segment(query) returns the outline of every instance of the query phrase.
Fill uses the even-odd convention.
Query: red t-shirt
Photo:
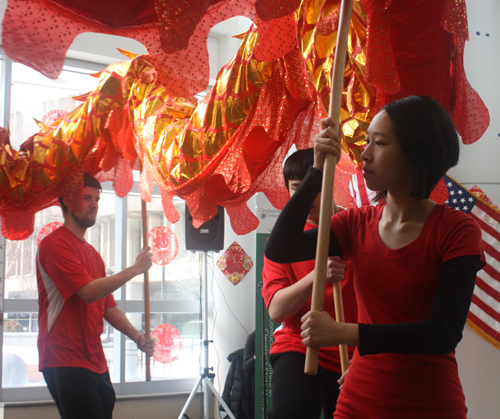
[[[103,350],[100,336],[103,330],[103,316],[106,309],[117,305],[112,294],[88,305],[75,293],[83,286],[92,280],[106,276],[104,263],[98,252],[88,243],[79,239],[67,228],[61,227],[42,240],[39,247],[37,258],[37,277],[39,296],[39,333],[38,337],[39,369],[42,370],[47,367],[78,367],[85,368],[97,373],[107,372],[107,363]]]
[[[331,227],[341,246],[344,258],[353,261],[354,284],[358,305],[359,323],[376,324],[388,324],[414,322],[430,318],[438,285],[441,264],[458,256],[482,255],[481,232],[476,222],[469,216],[443,205],[437,205],[430,214],[418,238],[403,248],[395,250],[389,248],[381,241],[378,231],[378,225],[384,205],[345,211],[332,218]],[[356,350],[337,404],[335,418],[366,419],[434,418],[465,419],[467,410],[454,353],[443,355],[385,353],[360,356]]]
[[[262,293],[267,309],[276,292],[298,282],[314,269],[315,260],[285,264],[275,263],[264,257],[263,278],[263,286]],[[310,310],[311,298],[305,306],[295,315],[285,321],[275,330],[274,335],[275,340],[271,347],[270,353],[274,354],[286,352],[293,352],[306,353],[306,346],[302,343],[300,318]],[[350,262],[345,266],[346,272],[341,283],[345,322],[357,323],[357,307],[354,293]],[[341,371],[338,346],[320,348],[319,364],[322,368],[340,373]],[[327,284],[325,289],[324,310],[335,319],[335,311],[333,297],[333,284]],[[306,223],[305,230],[316,227]],[[349,347],[349,352],[352,356],[353,347]]]

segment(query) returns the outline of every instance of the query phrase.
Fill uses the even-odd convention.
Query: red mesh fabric
[[[79,13],[75,10],[52,1],[36,0],[18,1],[10,0],[4,18],[2,39],[4,49],[9,57],[30,67],[53,79],[58,77],[62,69],[66,52],[76,36],[84,32],[110,33],[116,35],[127,36],[126,30],[109,27],[98,20],[93,20],[84,13]],[[142,39],[154,41],[157,30],[154,24],[140,28],[135,28],[135,33],[132,37],[138,40]]]
[[[368,1],[362,1],[363,7],[367,13],[367,29],[365,77],[367,82],[380,91],[389,94],[393,94],[397,92],[401,89],[401,84],[397,69],[392,45],[391,32],[389,17],[384,3],[388,3],[391,1]]]
[[[189,39],[195,30],[197,25],[206,13],[209,6],[212,0],[176,0],[175,2],[171,1],[156,1],[155,4],[156,13],[158,17],[161,44],[162,50],[168,54],[188,48]]]
[[[300,6],[301,0],[255,0],[255,7],[258,17],[264,21],[269,21],[280,18],[284,16],[292,14]]]
[[[266,21],[256,21],[255,24],[257,25],[260,39],[255,51],[255,56],[258,60],[265,61],[274,61],[284,56],[297,45],[296,28],[295,16],[293,15],[287,15],[270,22]]]
[[[164,189],[160,189],[162,202],[162,206],[165,215],[169,222],[176,223],[180,218],[180,216],[176,210],[173,204],[174,195],[170,194],[166,191]]]
[[[92,16],[100,22],[112,27],[129,26],[148,23],[156,20],[156,15],[154,6],[155,0],[107,0],[102,2],[83,0],[53,0],[53,3],[62,5],[60,7],[68,8],[76,13],[83,14],[87,16]]]
[[[402,87],[396,91],[381,91],[382,103],[385,103],[414,94],[425,95],[433,97],[440,102],[445,109],[451,112],[452,82],[450,75],[450,51],[452,47],[452,35],[440,26],[443,10],[436,6],[436,1],[421,0],[410,5],[400,2],[393,2],[387,15],[387,20],[390,26],[393,55]],[[425,30],[422,30],[422,24],[425,20]]]
[[[9,57],[38,71],[50,78],[55,79],[59,76],[62,69],[66,52],[77,35],[86,32],[104,33],[132,38],[143,44],[147,49],[156,68],[159,77],[166,88],[173,96],[186,97],[196,94],[206,88],[209,77],[207,38],[210,28],[216,24],[231,17],[240,15],[255,18],[254,0],[212,0],[199,0],[195,3],[175,0],[154,2],[163,17],[161,23],[175,25],[171,27],[161,27],[155,14],[147,13],[140,19],[122,27],[104,23],[110,20],[109,8],[105,8],[102,18],[98,13],[104,3],[90,1],[86,3],[85,12],[73,6],[71,1],[58,3],[50,0],[9,0],[3,23],[2,46]],[[177,17],[178,7],[183,9],[182,19]],[[206,9],[204,14],[197,10],[198,5]],[[161,47],[167,48],[168,55]]]
[[[101,171],[95,176],[100,182],[111,181],[113,182],[113,188],[117,195],[121,198],[125,197],[129,193],[133,186],[132,162],[121,158],[117,162],[116,166],[107,172]]]
[[[464,144],[470,144],[480,139],[490,124],[490,117],[489,112],[484,103],[478,94],[471,86],[467,79],[463,65],[464,40],[460,40],[457,49],[457,54],[455,60],[456,65],[455,70],[455,104],[452,116],[453,121],[456,128],[461,137]]]
[[[439,204],[443,204],[448,198],[449,194],[448,187],[447,189],[446,184],[443,178],[442,178],[433,190],[430,196],[430,199]]]
[[[444,12],[441,21],[441,25],[445,30],[463,40],[468,40],[468,27],[466,5],[465,0],[445,0],[444,5]]]
[[[234,16],[242,15],[252,19],[255,15],[254,4],[253,0],[241,0],[235,1],[225,0],[208,9],[189,39],[187,48],[167,55],[163,52],[159,43],[153,43],[149,40],[139,41],[145,45],[157,70],[159,79],[171,95],[181,97],[191,96],[205,90],[208,84],[209,76],[209,70],[207,44],[208,31],[218,23]],[[172,0],[175,5],[176,0]]]
[[[450,112],[454,123],[465,144],[470,144],[481,138],[490,122],[489,113],[481,99],[467,81],[463,65],[463,54],[465,41],[468,37],[467,18],[465,0],[420,0],[411,2],[391,0],[360,0],[367,14],[367,61],[365,75],[367,81],[377,88],[377,101],[380,106],[392,101],[414,94],[431,96],[437,100]]]

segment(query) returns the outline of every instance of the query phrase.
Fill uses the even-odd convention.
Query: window
[[[166,365],[151,359],[152,380],[156,383],[153,391],[150,383],[145,383],[145,358],[132,341],[117,332],[105,322],[101,337],[112,380],[118,394],[182,391],[190,391],[199,373],[201,343],[200,294],[201,256],[185,250],[184,231],[184,201],[173,200],[182,220],[171,226],[165,218],[158,193],[148,205],[148,229],[159,226],[169,227],[178,239],[178,253],[176,258],[167,265],[154,265],[150,272],[151,330],[161,325],[175,326],[182,338],[182,345],[174,359]],[[50,399],[44,380],[38,369],[37,337],[38,333],[38,296],[36,278],[36,259],[37,243],[45,225],[64,221],[59,207],[51,207],[37,214],[34,234],[26,241],[5,241],[4,312],[2,387],[2,401]],[[53,81],[19,64],[12,63],[11,120],[12,144],[16,149],[39,129],[32,117],[41,120],[48,112],[56,110],[70,111],[79,105],[71,97],[93,90],[98,80],[88,76],[88,71],[64,70],[60,79]],[[116,197],[111,186],[104,183],[97,223],[87,230],[86,239],[103,257],[108,275],[118,272],[133,263],[142,246],[140,199],[136,191],[123,199]],[[138,276],[114,293],[116,301],[137,329],[144,330],[144,305],[143,276]]]
[[[174,225],[166,222],[161,203],[161,197],[152,197],[152,202],[147,204],[148,230],[161,226],[169,228],[175,235],[178,241],[178,252],[176,258],[167,265],[153,265],[149,272],[151,312],[150,322],[152,332],[157,326],[166,325],[176,327],[182,338],[182,345],[180,351],[171,363],[165,364],[152,360],[151,369],[152,380],[195,377],[199,374],[199,363],[201,344],[200,309],[200,292],[201,262],[198,255],[185,250],[184,229],[184,202],[180,200],[173,201],[182,219]],[[126,216],[127,241],[126,252],[128,261],[127,266],[133,263],[142,246],[141,209],[140,197],[136,194],[130,194],[126,199],[127,208],[124,212]],[[119,301],[122,308],[138,330],[144,330],[144,298],[143,275],[134,278],[123,287]],[[145,374],[145,358],[142,352],[138,352],[133,342],[126,340],[125,382],[144,380]],[[118,381],[119,377],[115,363],[109,367],[114,381]]]
[[[179,243],[179,250],[176,258],[168,265],[154,265],[149,272],[151,309],[151,331],[161,325],[175,326],[182,338],[182,347],[174,360],[166,364],[151,360],[152,380],[195,378],[198,374],[201,345],[200,298],[201,256],[185,250],[183,222],[170,225],[164,218],[160,197],[154,197],[148,207],[149,228],[166,225],[174,232]],[[6,241],[5,299],[5,318],[3,352],[4,362],[2,385],[4,389],[12,388],[45,386],[42,374],[38,370],[38,354],[37,347],[38,325],[36,271],[36,253],[37,245],[45,226],[63,222],[61,210],[54,206],[37,214],[34,234],[25,241]],[[127,233],[126,243],[127,259],[123,266],[132,264],[141,247],[140,212],[135,207],[140,207],[138,194],[121,199],[116,197],[112,191],[104,190],[101,194],[100,208],[96,224],[87,230],[86,240],[98,250],[106,264],[108,274],[121,270],[116,254],[121,252],[115,246],[117,239],[117,225],[125,224]],[[119,334],[105,322],[101,338],[113,382],[130,383],[145,380],[145,357],[128,338],[119,339]],[[144,305],[143,276],[137,276],[115,294],[115,299],[138,330],[144,330]],[[184,217],[184,202],[179,200],[176,204],[178,210]],[[120,363],[121,353],[125,361]]]
[[[6,256],[4,290],[5,306],[4,313],[3,359],[2,387],[20,387],[45,385],[42,374],[38,370],[38,352],[37,348],[38,326],[38,313],[36,271],[36,257],[37,241],[42,229],[46,225],[62,222],[61,210],[55,206],[38,213],[35,220],[35,230],[31,237],[23,241],[6,241]]]
[[[90,71],[63,70],[60,77],[56,80],[50,80],[38,72],[18,63],[12,63],[12,73],[10,115],[11,145],[18,150],[20,145],[39,130],[34,118],[40,121],[50,112],[61,110],[67,112],[72,111],[81,103],[72,98],[94,90],[98,83],[98,79],[89,76]]]

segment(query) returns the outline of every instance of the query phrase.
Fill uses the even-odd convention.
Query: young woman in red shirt
[[[472,297],[477,272],[484,264],[480,227],[470,216],[429,199],[432,190],[447,171],[459,161],[459,139],[451,120],[438,102],[428,97],[413,96],[386,105],[374,118],[367,132],[367,144],[363,155],[363,174],[368,188],[379,192],[376,199],[385,198],[385,204],[346,210],[332,217],[329,255],[352,261],[355,291],[358,304],[358,323],[338,323],[325,312],[309,312],[302,317],[302,337],[304,345],[320,347],[348,344],[357,347],[337,402],[335,418],[377,419],[428,418],[465,419],[467,410],[454,353],[463,331]],[[315,138],[315,158],[313,166],[281,214],[267,243],[265,256],[274,262],[286,263],[314,259],[318,229],[303,230],[310,205],[320,190],[324,157],[327,152],[340,156],[340,140],[333,129],[335,122],[328,118],[322,121],[322,130]]]

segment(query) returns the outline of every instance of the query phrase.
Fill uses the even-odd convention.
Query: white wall
[[[490,112],[491,124],[484,136],[475,144],[462,147],[460,164],[449,172],[451,176],[468,188],[476,184],[489,196],[493,203],[500,206],[500,165],[497,160],[500,155],[500,80],[497,73],[500,66],[500,33],[498,22],[500,15],[500,1],[496,0],[467,0],[470,40],[466,45],[465,54],[465,69],[471,85],[480,95]],[[500,387],[500,351],[485,341],[466,326],[463,339],[457,350],[457,358],[459,365],[459,370],[469,410],[468,419],[496,419],[500,417],[500,398],[498,394]]]
[[[226,250],[233,242],[237,242],[252,259],[254,266],[237,285],[233,285],[223,274],[216,265],[214,270],[213,295],[214,307],[217,313],[213,329],[213,342],[210,360],[216,374],[215,385],[222,394],[227,373],[230,365],[226,358],[232,352],[244,347],[248,334],[255,330],[255,321],[256,237],[255,232],[242,236],[238,236],[231,230],[229,219],[226,213],[225,224],[225,241],[224,246]],[[248,202],[249,207],[255,214],[256,206],[256,197],[254,196]],[[214,265],[219,256],[215,256]]]

